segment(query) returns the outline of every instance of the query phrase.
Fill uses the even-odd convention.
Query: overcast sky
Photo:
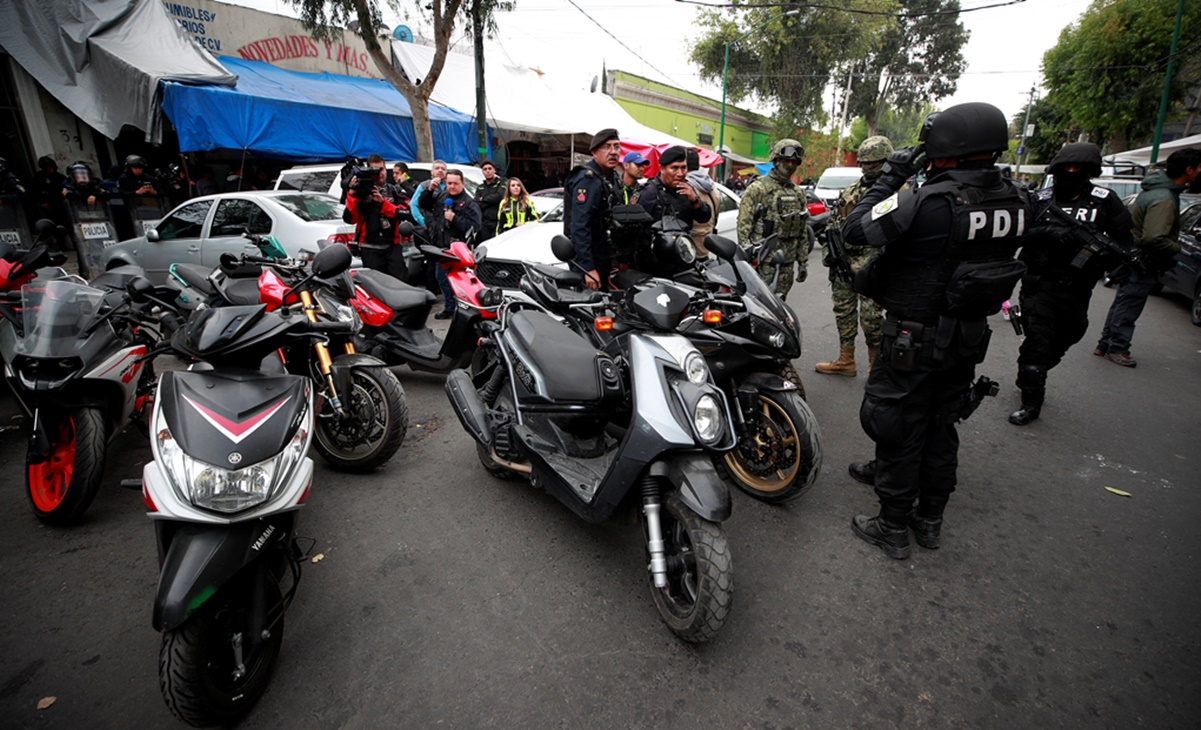
[[[703,84],[689,59],[691,43],[699,34],[693,23],[699,6],[664,0],[516,0],[516,11],[498,14],[499,34],[486,44],[486,60],[536,67],[546,72],[546,80],[556,88],[586,88],[604,67],[632,72],[720,100],[721,84]],[[963,53],[969,64],[954,96],[940,103],[940,107],[968,101],[985,101],[997,105],[1009,117],[1025,108],[1031,86],[1038,82],[1042,54],[1056,43],[1061,29],[1077,20],[1090,4],[1090,0],[1026,0],[1017,4],[965,12],[960,17],[972,36]],[[285,0],[227,0],[239,5],[295,16],[295,12]],[[964,10],[1001,3],[1006,0],[960,0]],[[462,50],[471,47],[466,28],[456,28],[455,40]],[[406,23],[416,32],[421,24],[411,20]],[[393,26],[404,20],[390,17],[385,19]],[[412,4],[407,0],[398,0],[402,9]],[[751,104],[758,111],[771,111]]]

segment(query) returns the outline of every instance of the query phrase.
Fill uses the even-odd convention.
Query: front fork
[[[333,379],[332,368],[332,360],[328,346],[325,341],[317,341],[314,346],[316,351],[320,373],[325,380],[328,388],[330,402],[339,418],[344,418],[346,414]],[[302,290],[299,294],[306,315],[311,322],[317,323],[317,312],[321,310],[320,305],[315,302],[310,292]],[[355,350],[352,342],[348,341],[342,345],[346,354],[353,354]]]
[[[642,492],[643,512],[646,524],[647,546],[650,559],[649,567],[656,588],[662,589],[667,587],[667,570],[663,537],[660,516],[661,505],[660,498],[659,477],[648,475],[643,478],[642,485]]]

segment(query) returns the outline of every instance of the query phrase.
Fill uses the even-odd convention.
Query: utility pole
[[[484,10],[482,6],[487,0],[473,0],[472,11],[473,36],[476,84],[477,150],[480,159],[488,156],[486,113],[486,104],[483,45],[484,37]]]
[[[1032,105],[1036,89],[1034,85],[1032,85],[1029,96],[1025,117],[1022,128],[1020,138],[1019,145],[1017,149],[1017,165],[1014,172],[1015,178],[1020,176],[1021,172],[1022,159],[1024,155],[1026,141]]]
[[[1164,85],[1161,97],[1150,160],[1151,164],[1155,164],[1158,160],[1158,156],[1163,126],[1166,114],[1170,89],[1170,85],[1180,32],[1184,0],[1179,0],[1173,35],[1171,41],[1168,64],[1165,74]]]
[[[835,155],[831,165],[838,168],[842,150],[841,146],[843,130],[846,128],[849,112],[849,102],[852,88],[853,71],[855,64],[853,61],[849,72],[844,96],[842,120],[839,128],[836,132],[837,140]]]

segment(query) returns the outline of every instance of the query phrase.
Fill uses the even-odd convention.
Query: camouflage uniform
[[[857,374],[854,358],[855,341],[861,325],[869,354],[869,363],[881,341],[883,310],[873,299],[856,293],[849,284],[838,277],[827,247],[822,261],[829,269],[833,303],[840,343],[840,355],[838,359],[827,363],[817,363],[817,372],[852,376]],[[874,184],[880,174],[883,161],[894,148],[887,138],[876,136],[864,140],[859,149],[858,160],[864,170],[864,176],[841,192],[837,206],[831,215],[829,226],[841,227],[847,216]],[[871,247],[847,245],[846,249],[852,271],[856,273],[876,253]]]
[[[742,195],[738,221],[738,241],[744,245],[759,241],[774,231],[779,234],[779,245],[786,259],[780,269],[775,291],[782,297],[787,295],[795,279],[803,282],[807,271],[808,212],[803,191],[790,180],[805,151],[796,140],[784,139],[777,142],[772,149],[773,170],[750,184]],[[769,263],[762,263],[759,272],[764,281],[770,282],[776,275],[776,266]],[[756,209],[761,204],[764,211],[756,217]]]

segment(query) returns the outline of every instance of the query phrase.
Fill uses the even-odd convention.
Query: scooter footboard
[[[675,488],[682,502],[704,519],[714,522],[722,522],[729,518],[732,512],[731,496],[728,487],[715,470],[711,456],[702,452],[685,452],[673,454],[661,460],[658,464],[666,469],[666,477]]]
[[[263,520],[251,520],[239,523],[216,525],[187,524],[176,525],[162,561],[152,620],[155,630],[170,631],[182,624],[226,583],[245,566],[271,553],[275,544],[289,538],[294,520],[294,513],[282,513]]]

